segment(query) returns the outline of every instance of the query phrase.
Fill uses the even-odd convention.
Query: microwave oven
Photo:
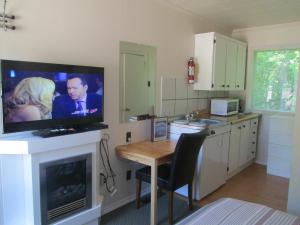
[[[238,113],[239,107],[239,99],[232,99],[226,98],[228,99],[211,99],[211,113],[212,115],[227,116],[233,115]]]

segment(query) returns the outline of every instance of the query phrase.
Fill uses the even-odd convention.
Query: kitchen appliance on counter
[[[194,176],[193,187],[193,197],[195,200],[199,200],[206,196],[214,191],[226,182],[227,176],[227,165],[228,159],[229,143],[230,125],[223,121],[214,120],[206,119],[201,119],[190,122],[182,120],[175,121],[169,125],[169,136],[171,140],[176,140],[180,137],[181,133],[191,133],[198,132],[208,127],[209,136],[207,136],[201,148],[198,156],[197,163]],[[178,193],[185,196],[188,196],[188,189],[187,185],[175,191]]]
[[[210,114],[215,115],[224,116],[228,116],[238,114],[239,106],[239,99],[235,99],[225,98],[223,99],[211,99],[211,110]]]

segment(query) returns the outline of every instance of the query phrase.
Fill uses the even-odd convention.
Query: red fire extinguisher
[[[190,57],[190,58],[188,62],[188,83],[190,84],[194,83],[195,68],[195,64],[193,58],[194,57]]]

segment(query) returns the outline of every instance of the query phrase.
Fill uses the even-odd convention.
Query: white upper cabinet
[[[247,49],[246,45],[242,44],[240,44],[238,45],[237,54],[237,66],[236,77],[235,90],[244,90],[245,81],[246,65],[246,57]]]
[[[226,79],[225,75],[226,65],[226,39],[224,39],[220,37],[217,42],[214,43],[214,38],[212,41],[214,48],[212,57],[212,64],[210,65],[201,63],[202,61],[199,62],[199,71],[198,76],[199,78],[198,82],[201,82],[202,78],[207,75],[209,74],[207,73],[202,73],[202,69],[207,66],[212,67],[212,74],[211,72],[212,79],[212,83],[209,83],[207,86],[208,89],[203,89],[208,91],[211,87],[212,90],[224,90]],[[199,48],[201,49],[200,45]],[[203,58],[205,57],[204,55]]]
[[[243,90],[244,88],[245,75],[246,57],[246,44],[228,37],[212,32],[211,33],[195,34],[195,48],[196,76],[196,81],[194,85],[194,90]]]
[[[231,41],[227,41],[226,50],[226,67],[225,78],[226,76],[225,83],[225,90],[231,90],[235,89],[236,78],[237,62],[237,54],[238,46],[235,42]]]

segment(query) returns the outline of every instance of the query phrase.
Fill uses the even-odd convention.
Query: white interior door
[[[148,77],[147,72],[145,66],[146,58],[145,60],[145,55],[141,54],[129,53],[122,53],[122,57],[123,81],[124,82],[123,87],[124,87],[123,92],[124,99],[123,100],[123,121],[128,121],[130,116],[134,116],[142,114],[145,114],[145,112],[148,112],[149,98],[148,99],[149,92],[144,90],[148,88]]]

